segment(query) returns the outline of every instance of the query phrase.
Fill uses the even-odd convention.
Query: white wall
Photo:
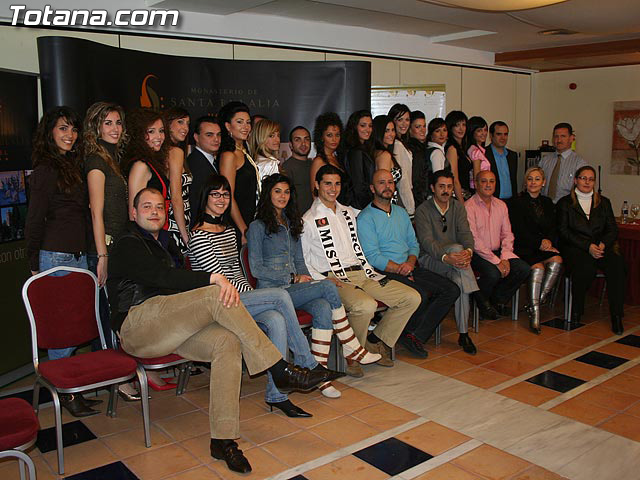
[[[533,79],[533,115],[531,143],[539,146],[542,139],[551,140],[552,129],[555,124],[564,121],[571,123],[576,133],[576,150],[593,166],[602,165],[602,193],[611,199],[615,214],[618,214],[623,201],[628,200],[636,203],[640,202],[640,176],[624,175],[613,175],[609,174],[613,128],[613,101],[640,101],[640,66],[613,67],[542,73],[536,74]],[[576,83],[577,87],[574,91],[569,89],[569,83]]]

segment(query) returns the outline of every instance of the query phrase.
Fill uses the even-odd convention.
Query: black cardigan
[[[182,256],[173,239],[169,236],[167,249],[150,236],[144,235],[135,222],[130,222],[126,233],[117,240],[109,255],[109,274],[107,286],[112,315],[111,319],[112,329],[118,332],[131,306],[138,305],[148,299],[158,295],[169,295],[194,289],[209,285],[210,276],[209,272],[196,272],[176,267],[175,257],[182,261]],[[168,235],[166,231],[161,231],[160,235]]]
[[[353,202],[349,205],[360,210],[364,209],[373,200],[373,193],[371,192],[370,185],[372,181],[375,170],[375,163],[370,156],[357,146],[349,150],[345,159],[345,169],[351,180],[353,187]],[[343,184],[343,189],[347,186]]]
[[[540,245],[543,239],[548,239],[556,246],[557,235],[555,206],[550,198],[542,195],[534,199],[526,192],[522,192],[507,203],[509,207],[509,215],[513,234],[515,238],[514,245],[514,251],[517,255],[525,257],[532,255],[540,250]],[[540,208],[541,215],[537,215],[535,207],[536,203]]]
[[[558,227],[561,248],[566,247],[573,247],[588,251],[590,244],[605,243],[605,250],[611,249],[616,241],[618,233],[617,225],[609,199],[601,195],[599,205],[595,208],[592,201],[589,220],[579,203],[573,204],[571,195],[567,195],[559,200],[556,206],[558,218]]]

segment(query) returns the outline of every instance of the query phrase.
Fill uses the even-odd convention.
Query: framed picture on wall
[[[613,137],[612,141],[611,174],[630,175],[640,175],[640,101],[625,101],[623,102],[614,102],[613,117]]]

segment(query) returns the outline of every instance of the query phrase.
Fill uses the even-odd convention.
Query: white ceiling
[[[157,8],[176,8],[183,12],[187,11],[232,17],[247,14],[269,17],[277,16],[292,19],[364,28],[420,36],[432,43],[492,52],[504,52],[608,41],[640,38],[640,0],[569,0],[556,5],[506,13],[489,13],[431,4],[428,0],[193,0],[146,0],[146,6]],[[537,32],[548,29],[565,29],[579,32],[575,35],[543,36]]]

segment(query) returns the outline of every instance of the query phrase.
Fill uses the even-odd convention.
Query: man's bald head
[[[396,189],[393,177],[390,171],[384,169],[380,169],[374,172],[370,188],[374,195],[374,200],[386,204],[390,202]]]

